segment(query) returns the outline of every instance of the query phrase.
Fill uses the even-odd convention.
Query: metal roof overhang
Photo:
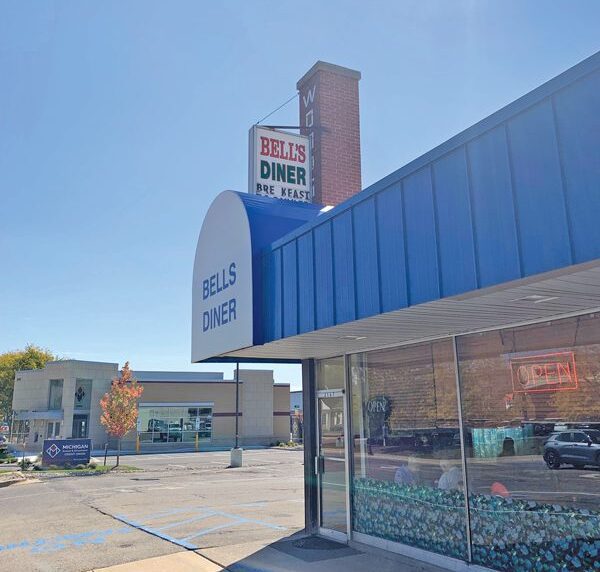
[[[293,362],[313,358],[319,359],[460,334],[563,317],[574,314],[600,311],[600,259],[590,262],[452,297],[445,298],[303,334],[280,339],[263,345],[250,347],[216,357],[209,361],[278,362]]]

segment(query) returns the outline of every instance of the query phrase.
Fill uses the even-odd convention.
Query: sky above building
[[[596,1],[376,1],[237,1],[223,2],[33,2],[5,1],[0,4],[0,353],[33,342],[65,357],[122,363],[128,359],[137,370],[223,370],[231,376],[231,366],[190,364],[191,284],[195,248],[203,217],[213,198],[223,189],[247,190],[247,139],[250,126],[295,94],[295,83],[318,59],[360,70],[363,188],[599,50],[600,3]],[[277,366],[275,380],[300,388],[300,366]],[[298,124],[296,98],[268,120],[280,124]],[[215,249],[229,229],[214,238]]]

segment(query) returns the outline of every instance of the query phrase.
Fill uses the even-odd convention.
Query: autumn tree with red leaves
[[[138,399],[142,396],[143,388],[132,375],[127,361],[122,369],[120,377],[113,379],[110,391],[103,396],[100,402],[102,413],[100,421],[106,428],[108,434],[118,439],[117,461],[115,466],[119,466],[122,436],[136,427],[138,412]]]

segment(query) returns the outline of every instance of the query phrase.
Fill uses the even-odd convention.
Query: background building
[[[303,404],[302,391],[290,391],[290,430],[292,439],[294,442],[301,443],[303,439]]]
[[[139,371],[133,375],[145,387],[139,404],[138,429],[125,436],[122,443],[124,450],[135,450],[138,435],[142,451],[194,447],[197,438],[201,446],[228,447],[233,444],[235,435],[235,381],[223,379],[223,373]],[[44,438],[90,437],[94,448],[102,448],[106,442],[113,445],[100,422],[100,399],[110,388],[111,380],[119,375],[118,364],[70,360],[49,362],[44,369],[17,372],[13,400],[12,442],[23,444],[31,450],[41,449]],[[274,384],[272,370],[248,370],[240,369],[239,411],[240,443],[246,446],[262,446],[290,439],[289,414],[289,384]]]

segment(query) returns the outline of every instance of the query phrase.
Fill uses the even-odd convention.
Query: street
[[[86,477],[45,478],[36,482],[0,489],[0,570],[56,571],[67,572],[85,571],[186,550],[198,550],[209,559],[229,564],[301,529],[304,523],[302,451],[258,450],[244,452],[244,468],[228,470],[229,452],[163,454],[122,457],[121,464],[139,467],[141,471]]]

